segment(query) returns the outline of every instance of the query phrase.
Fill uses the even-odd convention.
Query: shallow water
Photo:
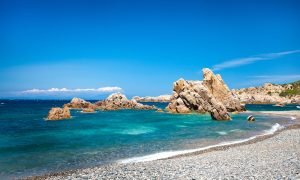
[[[81,113],[77,110],[72,110],[72,119],[61,121],[45,121],[44,119],[51,107],[56,106],[61,106],[68,101],[15,101],[1,100],[0,107],[0,177],[5,178],[22,177],[32,175],[39,175],[45,173],[92,166],[115,162],[119,160],[161,152],[191,149],[212,145],[223,142],[246,138],[263,133],[277,123],[281,125],[287,125],[293,123],[290,117],[285,118],[274,117],[263,115],[255,115],[257,121],[253,123],[248,123],[246,119],[249,114],[242,114],[232,115],[233,121],[212,121],[209,115],[199,115],[195,114],[183,115],[160,113],[153,111],[122,110],[118,111],[101,111],[94,113]],[[282,108],[269,105],[247,105],[247,109],[252,111],[259,110],[300,110],[294,105],[290,105]],[[148,103],[164,108],[168,103]]]

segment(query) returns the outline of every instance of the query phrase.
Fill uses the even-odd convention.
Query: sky
[[[206,67],[221,75],[230,88],[238,88],[261,85],[266,82],[277,83],[285,83],[300,80],[300,1],[294,0],[247,0],[243,1],[189,0],[180,1],[176,0],[135,0],[74,0],[70,1],[50,0],[37,1],[27,0],[0,0],[0,98],[68,98],[75,96],[91,99],[101,98],[111,93],[120,91],[131,97],[136,95],[141,96],[155,96],[163,94],[172,94],[172,83],[180,78],[191,80],[202,80],[201,69]]]

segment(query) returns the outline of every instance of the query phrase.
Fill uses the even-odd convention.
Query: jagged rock
[[[205,68],[201,71],[203,71],[203,82],[204,84],[218,101],[221,101],[225,106],[229,112],[238,111],[244,111],[245,109],[245,107],[241,104],[239,100],[233,92],[231,92],[227,85],[224,82],[222,78],[219,74],[215,75],[213,73],[210,69],[206,68]]]
[[[68,107],[61,108],[55,107],[53,109],[52,107],[48,114],[47,120],[58,120],[67,119],[71,118],[70,111]]]
[[[159,95],[161,96],[154,97],[148,96],[144,97],[134,96],[133,99],[134,99],[138,102],[169,102],[171,97],[171,95]]]
[[[154,106],[142,105],[144,104],[139,103],[135,100],[134,99],[130,100],[128,100],[126,96],[120,93],[113,93],[115,94],[111,94],[107,99],[100,101],[96,102],[95,105],[96,105],[98,109],[106,110],[110,110],[127,109],[141,109],[145,110],[156,109],[156,107]]]
[[[203,69],[203,73],[204,81],[188,81],[181,78],[173,84],[173,94],[171,100],[166,109],[170,112],[175,113],[192,113],[190,112],[202,113],[209,112],[213,119],[220,120],[230,120],[231,118],[228,111],[244,111],[245,109],[235,96],[229,89],[223,81],[220,75],[214,75],[210,69]]]
[[[70,103],[64,105],[64,106],[75,109],[81,109],[86,108],[91,109],[95,109],[96,107],[95,105],[82,99],[74,97],[71,101]]]

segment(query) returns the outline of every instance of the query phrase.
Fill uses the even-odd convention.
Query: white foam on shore
[[[207,150],[213,148],[236,144],[242,143],[255,139],[255,138],[267,135],[271,135],[275,133],[277,131],[284,128],[284,127],[277,123],[271,127],[271,129],[264,131],[264,133],[260,135],[254,136],[249,138],[238,140],[225,142],[214,145],[204,147],[200,148],[193,149],[187,150],[169,151],[161,152],[143,156],[130,158],[117,161],[119,163],[123,164],[130,163],[134,163],[143,162],[152,161],[160,159],[168,158],[173,157],[179,155],[187,154],[192,153],[199,151]]]

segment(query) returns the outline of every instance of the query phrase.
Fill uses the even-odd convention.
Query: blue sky
[[[185,79],[202,79],[201,69],[205,67],[212,68],[216,73],[220,73],[230,88],[237,88],[260,85],[265,82],[284,83],[300,79],[300,2],[295,0],[269,1],[259,0],[245,1],[191,1],[187,0],[181,1],[147,0],[143,1],[109,0],[62,1],[54,0],[33,1],[0,0],[0,97],[33,98],[59,98],[73,96],[80,96],[86,98],[99,98],[112,92],[120,90],[129,96],[138,95],[142,96],[151,95],[170,94],[172,90],[172,83],[181,77]]]

